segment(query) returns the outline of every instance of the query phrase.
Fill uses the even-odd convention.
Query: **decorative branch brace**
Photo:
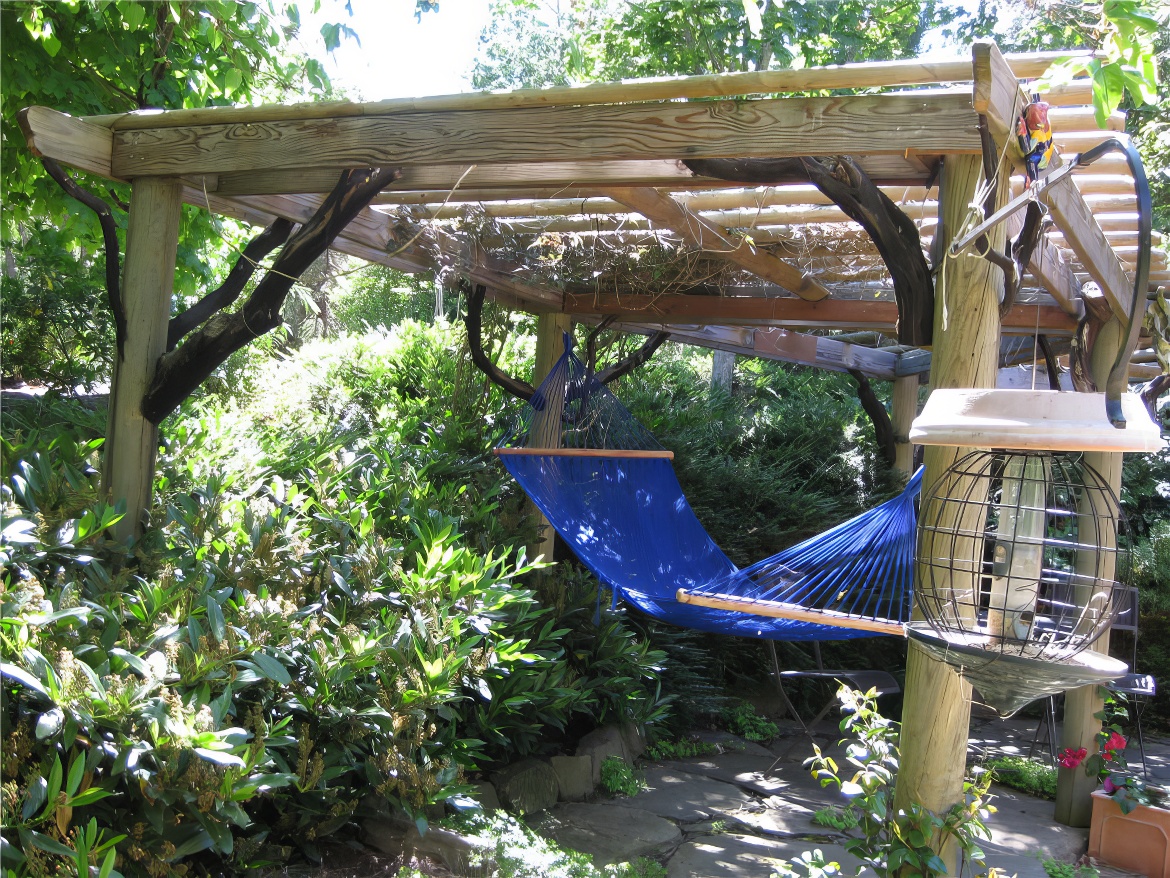
[[[899,313],[898,340],[903,345],[930,346],[933,328],[933,285],[929,267],[922,252],[920,236],[912,220],[876,186],[860,166],[850,156],[817,156],[779,159],[717,159],[684,161],[685,165],[697,175],[754,185],[773,185],[791,181],[794,175],[805,177],[870,234],[891,275]]]
[[[293,284],[305,269],[321,256],[355,216],[384,188],[400,176],[398,168],[373,168],[344,171],[335,187],[308,221],[290,237],[291,224],[278,220],[253,241],[224,284],[193,307],[196,319],[186,320],[187,311],[172,320],[168,337],[168,349],[180,340],[205,312],[210,314],[200,328],[159,360],[157,371],[143,401],[142,411],[147,420],[156,424],[169,414],[236,350],[281,324],[280,310]],[[227,315],[219,309],[234,301],[254,269],[253,259],[273,250],[287,236],[288,240],[275,262],[240,309]]]
[[[499,369],[484,352],[482,344],[482,309],[487,290],[484,285],[475,285],[467,299],[467,312],[464,318],[472,361],[490,380],[515,397],[528,401],[535,392],[535,387],[511,376]],[[620,361],[606,368],[596,375],[598,381],[603,384],[609,383],[627,374],[650,359],[653,354],[669,337],[669,333],[661,331],[655,333],[638,349]]]

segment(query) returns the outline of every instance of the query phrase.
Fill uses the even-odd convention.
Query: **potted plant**
[[[1063,767],[1072,768],[1082,765],[1089,776],[1095,776],[1102,782],[1102,789],[1094,792],[1088,855],[1105,864],[1137,872],[1152,878],[1170,878],[1170,811],[1166,807],[1166,790],[1148,786],[1139,778],[1128,773],[1125,755],[1126,739],[1116,725],[1105,726],[1099,738],[1099,752],[1089,757],[1085,748],[1075,751],[1066,748],[1058,758]]]

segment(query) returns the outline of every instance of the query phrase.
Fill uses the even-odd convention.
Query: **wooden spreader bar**
[[[578,448],[513,448],[504,447],[493,449],[493,453],[499,456],[511,455],[579,457],[600,458],[656,458],[672,460],[674,456],[674,452],[666,450],[621,450]]]
[[[815,610],[789,603],[746,598],[727,594],[697,594],[680,588],[676,595],[678,602],[775,618],[790,619],[835,627],[847,628],[894,636],[906,636],[905,625],[899,623],[828,610]]]

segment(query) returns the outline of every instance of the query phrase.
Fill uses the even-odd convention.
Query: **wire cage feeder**
[[[1059,394],[1049,391],[935,391],[911,432],[911,439],[923,444],[991,446],[959,457],[923,494],[918,527],[917,614],[907,633],[929,653],[955,667],[975,686],[984,702],[1006,717],[1035,699],[1093,682],[1103,683],[1127,673],[1126,664],[1090,649],[1121,610],[1126,588],[1117,581],[1129,571],[1124,521],[1116,494],[1105,479],[1084,460],[1084,450],[1143,450],[1150,437],[1134,411],[1134,432],[1085,422],[1086,413],[1098,409],[1081,394]]]

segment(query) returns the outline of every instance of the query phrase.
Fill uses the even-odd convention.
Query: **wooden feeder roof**
[[[984,118],[997,153],[1015,160],[1014,191],[1023,191],[1022,165],[1013,144],[1016,118],[1055,53],[1002,56],[993,44],[979,43],[968,60],[886,62],[389,101],[144,112],[78,119],[38,106],[23,111],[22,123],[33,152],[106,178],[124,180],[153,175],[182,177],[186,202],[260,226],[278,217],[306,222],[345,168],[400,167],[402,176],[336,238],[334,249],[402,270],[465,276],[508,305],[538,312],[565,311],[588,323],[613,316],[617,328],[645,334],[666,327],[682,342],[888,377],[920,370],[926,358],[896,346],[877,349],[808,333],[809,329],[892,332],[898,316],[890,276],[869,236],[805,178],[757,188],[693,174],[684,160],[849,155],[915,223],[928,254],[937,224],[938,166],[947,154],[981,154],[980,120]],[[1031,334],[1071,337],[1085,296],[1102,297],[1115,314],[1127,317],[1137,248],[1136,197],[1128,168],[1121,155],[1108,155],[1040,195],[1054,222],[1037,247],[1017,303],[1003,318],[1005,362],[1032,359]],[[1123,115],[1114,113],[1103,131],[1096,126],[1089,79],[1043,90],[1058,151],[1077,154],[1111,137],[1125,139]],[[1154,248],[1150,289],[1170,280],[1163,251]]]

